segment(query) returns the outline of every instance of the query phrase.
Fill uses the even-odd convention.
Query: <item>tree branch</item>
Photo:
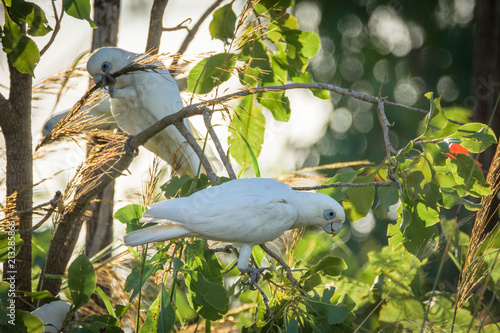
[[[201,160],[206,172],[209,179],[213,182],[217,181],[218,177],[214,172],[210,164],[204,154],[202,150],[196,141],[196,140],[189,130],[188,130],[183,121],[179,121],[174,123],[174,125],[178,130],[184,137],[188,143],[193,149],[200,159]]]
[[[40,57],[47,51],[54,41],[60,29],[61,21],[64,14],[64,9],[63,7],[64,5],[62,1],[61,15],[59,16],[58,17],[57,9],[55,5],[55,1],[51,1],[53,11],[56,22],[53,32],[47,44],[44,46],[40,52]]]
[[[378,186],[390,186],[395,184],[397,182],[393,181],[389,181],[385,182],[377,182],[355,183],[349,183],[339,182],[333,183],[314,186],[304,187],[292,187],[293,190],[300,191],[307,191],[323,189],[335,187],[357,187]]]
[[[61,192],[60,191],[56,191],[56,193],[52,199],[46,202],[30,208],[22,211],[19,211],[15,213],[1,219],[0,218],[0,222],[28,212],[31,212],[37,209],[39,209],[45,206],[51,205],[51,206],[55,207],[56,204],[61,200],[62,196]]]
[[[158,54],[163,27],[163,18],[166,7],[168,3],[168,0],[154,0],[151,10],[146,49],[146,53],[154,54]]]
[[[178,26],[168,28],[162,27],[162,32],[175,31],[183,29],[185,29],[188,31],[189,31],[189,27],[182,25],[187,22],[189,23],[191,22],[191,18],[187,18],[189,19],[186,19],[177,25]]]
[[[293,276],[291,269],[279,255],[275,253],[264,244],[260,244],[259,246],[263,249],[265,253],[272,257],[274,259],[285,269],[287,278],[295,287],[298,286],[298,282]]]
[[[178,56],[173,59],[172,66],[177,65],[180,58],[185,52],[197,33],[201,25],[205,20],[224,0],[216,0],[203,14],[191,29],[188,33],[177,52]]]
[[[238,179],[230,163],[228,158],[225,153],[215,132],[211,123],[211,117],[212,113],[211,113],[210,109],[206,108],[203,114],[205,125],[213,142],[220,157],[229,175],[230,179]]]

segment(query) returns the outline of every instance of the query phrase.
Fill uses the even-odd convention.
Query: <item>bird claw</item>
[[[243,284],[249,286],[250,290],[256,290],[256,286],[258,281],[259,281],[262,274],[265,270],[265,268],[248,267],[246,271],[243,273],[248,273],[250,279],[246,282],[242,281]]]
[[[130,144],[130,140],[135,136],[130,135],[126,141],[124,147],[125,151],[135,157],[136,156],[138,155],[138,149],[133,149]]]

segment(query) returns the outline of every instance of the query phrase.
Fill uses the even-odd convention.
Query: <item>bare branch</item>
[[[154,0],[151,10],[150,17],[150,21],[149,25],[147,42],[146,47],[146,53],[153,54],[157,54],[159,50],[160,43],[163,27],[163,18],[166,7],[168,3],[168,0]]]
[[[206,107],[203,113],[204,121],[211,138],[222,161],[229,175],[230,179],[236,179],[237,177],[225,153],[215,132],[211,123],[211,118],[212,112]]]
[[[390,186],[396,184],[396,182],[392,181],[388,181],[386,182],[377,182],[355,183],[349,183],[339,182],[321,185],[305,187],[292,187],[293,190],[300,191],[307,191],[323,189],[335,187],[357,187],[378,186]]]
[[[190,43],[191,43],[199,29],[201,25],[205,20],[223,1],[224,0],[216,0],[203,14],[191,29],[185,38],[176,54],[180,55],[174,59],[171,66],[175,66],[180,58],[184,53],[187,49]]]
[[[295,287],[298,286],[298,282],[293,276],[292,272],[290,268],[286,263],[279,255],[275,253],[264,244],[260,244],[259,246],[270,256],[274,259],[285,269],[287,278]]]
[[[54,29],[50,38],[48,42],[42,49],[40,52],[40,56],[41,56],[47,51],[54,41],[60,29],[61,21],[64,14],[64,10],[62,7],[61,11],[61,15],[59,17],[57,11],[55,4],[55,1],[51,1],[53,11],[56,22]]]
[[[0,219],[0,222],[28,212],[32,212],[33,211],[49,205],[55,207],[57,203],[61,200],[62,196],[61,192],[57,191],[53,198],[50,200],[46,202],[30,208],[22,211],[19,211],[15,213],[3,218],[4,219]]]
[[[396,155],[397,153],[390,143],[389,134],[389,130],[390,126],[392,126],[388,120],[385,114],[384,103],[386,102],[387,98],[378,97],[377,110],[377,115],[379,119],[380,124],[382,128],[383,136],[386,148],[386,152],[388,161],[390,163],[392,162],[391,155],[392,154]]]
[[[162,27],[162,31],[164,32],[169,31],[178,31],[176,30],[186,29],[188,32],[189,30],[189,28],[183,24],[187,22],[189,23],[192,21],[191,18],[188,18],[186,19],[177,25],[178,26],[168,28]]]
[[[204,155],[203,151],[200,147],[191,133],[187,128],[182,121],[174,122],[174,125],[184,137],[190,146],[191,146],[202,162],[208,177],[212,181],[217,181],[218,177],[214,172],[210,164],[207,159]]]

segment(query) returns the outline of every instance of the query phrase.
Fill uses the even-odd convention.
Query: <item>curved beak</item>
[[[343,222],[335,221],[336,222],[332,222],[322,227],[328,233],[333,235],[333,236],[337,235],[340,231],[343,225]]]
[[[112,85],[116,83],[116,78],[115,78],[109,73],[105,73],[101,75],[97,75],[93,76],[93,79],[96,85],[97,84],[99,86],[106,87]]]

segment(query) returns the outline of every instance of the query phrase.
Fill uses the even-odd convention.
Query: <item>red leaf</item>
[[[449,145],[450,153],[457,154],[462,154],[469,155],[468,150],[459,144],[453,143]]]

